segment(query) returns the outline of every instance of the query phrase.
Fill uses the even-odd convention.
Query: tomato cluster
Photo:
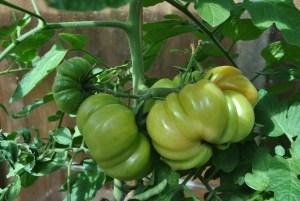
[[[82,76],[86,75],[91,69],[90,65],[77,57],[65,62],[59,67],[53,88],[55,100],[60,108],[64,111],[71,113],[77,112],[77,125],[92,156],[103,170],[110,176],[123,180],[142,178],[151,171],[152,163],[152,146],[157,152],[163,161],[175,170],[184,170],[204,165],[212,157],[212,147],[238,142],[246,138],[251,131],[254,124],[254,115],[253,108],[257,100],[257,91],[250,81],[236,68],[229,66],[216,67],[201,75],[197,72],[192,75],[201,80],[187,84],[180,89],[178,93],[173,92],[167,95],[163,101],[146,101],[143,111],[148,113],[146,120],[146,125],[149,139],[139,131],[133,111],[114,96],[102,93],[92,95],[86,98],[86,93],[81,86]],[[174,80],[162,79],[155,83],[151,88],[178,88],[182,83],[178,75]]]

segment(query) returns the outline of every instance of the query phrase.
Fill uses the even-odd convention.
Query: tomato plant
[[[66,194],[65,200],[93,200],[99,190],[112,184],[112,197],[116,200],[180,201],[184,200],[253,201],[298,201],[300,197],[300,129],[299,125],[300,111],[299,100],[300,30],[298,24],[300,20],[299,2],[289,0],[250,0],[244,1],[222,0],[91,0],[87,3],[83,0],[44,0],[48,5],[56,9],[83,12],[116,9],[126,5],[127,20],[110,19],[105,20],[49,22],[41,13],[35,0],[31,0],[32,11],[7,0],[0,0],[1,7],[13,9],[18,12],[10,25],[0,27],[0,45],[1,77],[20,76],[16,88],[9,100],[1,99],[0,107],[6,120],[12,121],[27,117],[45,105],[56,104],[56,114],[44,117],[49,123],[56,123],[55,128],[47,130],[46,136],[37,129],[27,127],[0,129],[0,164],[6,174],[5,183],[0,185],[0,200],[16,200],[23,188],[32,186],[38,178],[60,170],[66,172],[65,183],[60,187]],[[120,29],[127,35],[130,57],[118,66],[110,66],[98,55],[86,48],[88,41],[87,37],[79,34],[62,32],[66,29],[75,29],[87,27]],[[192,34],[195,39],[190,48],[183,46],[169,53],[185,55],[184,63],[171,68],[172,75],[151,76],[151,72],[168,40],[186,33]],[[143,20],[144,8],[162,4],[172,7],[176,11],[156,21],[148,22]],[[50,88],[18,111],[12,109],[13,104],[25,98],[50,76],[55,76]],[[249,49],[242,41],[257,40],[268,37],[262,50],[254,46]],[[197,197],[190,187],[191,181],[201,184],[205,189],[203,196]],[[246,63],[244,52],[253,59]],[[257,79],[263,79],[263,84],[257,84]],[[67,125],[66,120],[73,122]]]

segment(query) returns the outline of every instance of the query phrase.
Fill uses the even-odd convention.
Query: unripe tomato
[[[257,98],[257,94],[256,90],[249,80],[241,74],[238,70],[232,69],[233,67],[218,67],[209,71],[211,76],[206,75],[204,79],[192,84],[185,85],[179,93],[172,93],[168,95],[164,101],[157,101],[150,111],[146,122],[148,131],[155,149],[161,155],[163,160],[175,170],[183,170],[201,166],[209,160],[212,154],[212,150],[211,146],[214,144],[218,146],[225,143],[233,143],[243,140],[251,131],[254,124],[254,116],[253,107],[250,103],[254,104]]]
[[[176,88],[178,85],[175,84],[175,82],[167,78],[162,78],[164,79],[161,79],[154,83],[151,87],[152,88]],[[155,100],[151,99],[152,100],[147,100],[144,105],[143,110],[144,113],[148,113],[154,104],[155,102]]]
[[[84,80],[84,79],[91,70],[92,67],[91,64],[84,59],[79,57],[75,57],[70,59],[63,62],[57,69],[57,73],[52,87],[54,99],[59,109],[67,113],[71,113],[75,114],[78,108],[81,103],[89,94],[84,90],[83,85],[88,81]]]
[[[98,94],[88,97],[80,106],[77,115],[77,125],[82,135],[91,155],[104,171],[104,172],[112,177],[122,180],[128,180],[141,178],[147,174],[151,168],[151,151],[149,142],[138,130],[135,120],[134,113],[126,106],[119,101],[116,97],[106,94]]]
[[[255,105],[257,101],[258,94],[256,89],[252,83],[244,76],[240,70],[231,66],[221,66],[219,67],[213,68],[206,73],[205,78],[206,79],[208,79],[218,85],[223,91],[226,90],[231,90],[236,91],[244,95],[252,105]]]

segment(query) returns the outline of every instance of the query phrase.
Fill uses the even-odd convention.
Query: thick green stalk
[[[129,46],[131,55],[132,67],[132,76],[133,94],[135,95],[141,90],[144,88],[144,66],[142,52],[142,0],[132,0],[129,7],[129,13],[128,20],[129,28],[127,33],[128,33]]]
[[[128,26],[127,33],[131,57],[132,65],[131,71],[132,75],[133,96],[137,95],[140,90],[144,88],[144,67],[142,53],[142,0],[132,0],[129,6],[129,11],[127,25]],[[119,201],[123,200],[124,194],[122,190],[123,185],[121,181],[114,179],[114,186],[113,193],[115,201]]]

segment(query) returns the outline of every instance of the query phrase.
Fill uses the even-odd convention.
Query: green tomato
[[[251,104],[247,99],[246,97],[241,94],[234,91],[228,91],[228,90],[224,92],[226,96],[230,98],[237,112],[233,114],[236,115],[237,123],[236,122],[237,128],[235,134],[231,139],[227,141],[231,142],[237,142],[242,140],[248,136],[248,135],[251,131],[254,124],[255,120],[254,112]],[[229,123],[228,123],[228,125],[233,125]]]
[[[151,110],[147,118],[147,129],[157,151],[168,164],[174,169],[188,169],[202,165],[207,162],[211,155],[211,148],[201,143],[204,142],[217,143],[226,125],[226,118],[223,117],[227,115],[226,99],[225,96],[217,86],[210,82],[205,80],[201,80],[195,84],[186,85],[179,93],[172,93],[167,96],[165,101],[161,101],[155,104]],[[204,156],[200,154],[206,153]],[[211,113],[210,117],[207,116]]]
[[[59,109],[67,113],[75,114],[79,106],[82,102],[89,94],[83,89],[83,84],[86,84],[86,80],[84,79],[91,70],[92,67],[91,64],[82,58],[78,57],[75,57],[65,61],[58,67],[57,72],[52,88],[54,99]]]
[[[172,93],[168,95],[164,101],[157,101],[148,114],[146,122],[148,132],[152,142],[153,146],[161,156],[163,161],[170,165],[174,170],[183,170],[201,166],[207,162],[212,155],[212,145],[219,147],[224,144],[238,142],[246,138],[251,131],[254,124],[254,115],[252,103],[256,100],[254,86],[238,70],[221,67],[221,69],[216,68],[210,71],[216,73],[224,73],[224,75],[213,74],[214,77],[208,77],[193,84],[189,84],[183,87],[179,93]],[[243,88],[247,90],[242,93]],[[232,76],[237,80],[229,77]]]
[[[116,97],[106,94],[99,94],[88,97],[80,106],[77,115],[77,124],[91,155],[96,161],[100,167],[104,170],[104,172],[112,177],[122,180],[126,180],[142,178],[144,176],[151,170],[151,151],[149,142],[138,130],[135,120],[134,113],[126,106],[121,103]]]
[[[154,83],[151,87],[152,88],[176,88],[178,85],[175,84],[175,82],[167,78],[162,78],[164,79],[161,79]],[[155,102],[155,100],[154,100],[150,99],[152,100],[147,100],[144,105],[143,110],[144,113],[148,113],[154,104]]]
[[[206,73],[205,78],[206,79],[208,79],[213,82],[219,87],[223,90],[229,90],[236,91],[240,93],[245,96],[252,105],[255,105],[257,101],[258,95],[257,91],[253,84],[244,76],[240,70],[234,67],[230,66],[218,66],[220,67],[213,68]]]

